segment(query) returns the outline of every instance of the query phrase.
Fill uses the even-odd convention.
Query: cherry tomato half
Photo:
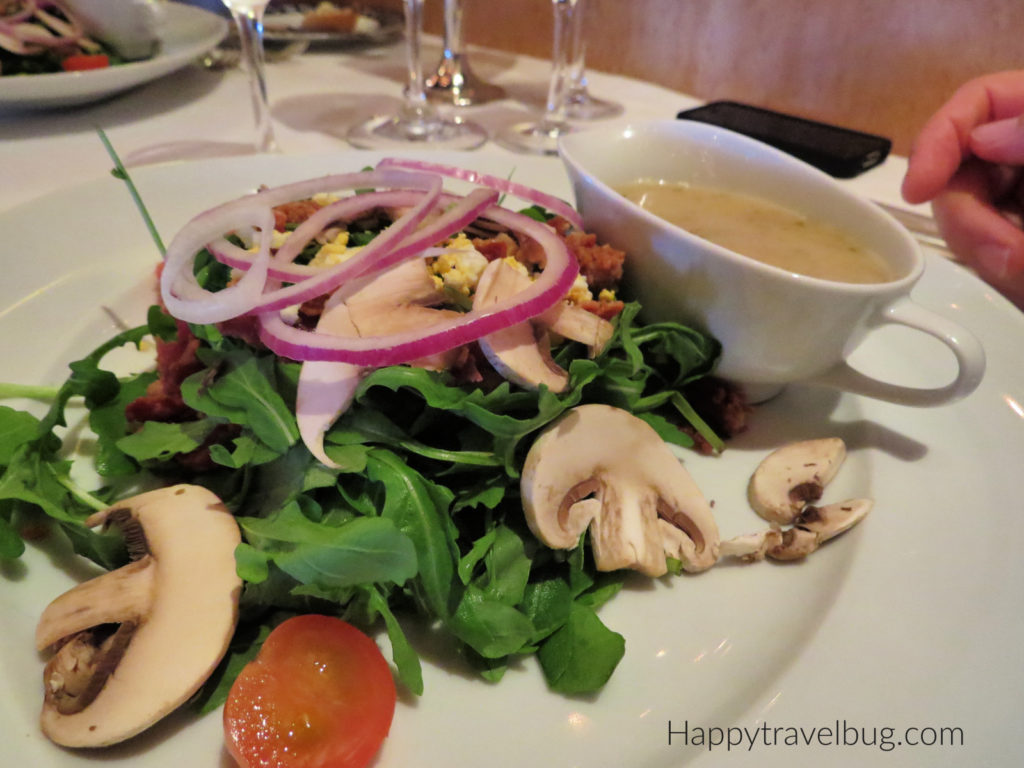
[[[303,615],[286,620],[271,632],[256,658],[243,669],[231,689],[223,712],[226,747],[238,764],[245,768],[362,768],[370,762],[387,736],[395,709],[396,691],[390,668],[374,641],[356,628],[340,619],[319,615]]]
[[[64,58],[61,63],[62,67],[65,71],[82,71],[106,68],[110,66],[109,56],[102,54],[76,54]]]

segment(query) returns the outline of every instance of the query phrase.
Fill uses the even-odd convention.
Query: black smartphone
[[[891,149],[891,141],[885,137],[832,125],[733,101],[718,101],[677,113],[677,118],[702,122],[729,129],[766,143],[798,158],[837,178],[851,178],[883,162]]]

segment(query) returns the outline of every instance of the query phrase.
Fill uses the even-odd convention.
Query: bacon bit
[[[566,236],[567,244],[579,262],[581,272],[585,277],[591,289],[596,292],[605,289],[615,289],[622,278],[625,253],[608,245],[598,245],[596,235],[590,233],[572,232]]]
[[[547,223],[563,238],[580,265],[580,270],[592,290],[615,289],[621,280],[625,253],[611,246],[598,244],[596,234],[575,231],[569,222],[556,216]],[[530,268],[542,268],[544,264],[543,250],[531,240],[524,240],[513,255],[522,263]]]
[[[300,224],[319,210],[322,206],[311,199],[307,199],[287,203],[277,206],[273,210],[275,221],[275,230],[284,232],[288,226],[294,226]]]
[[[575,230],[571,222],[560,216],[554,216],[546,222],[560,235],[564,237]]]
[[[726,439],[731,438],[745,431],[748,427],[753,410],[743,391],[739,386],[713,376],[708,376],[694,381],[686,386],[683,393],[692,406],[718,435]]]
[[[184,469],[194,473],[208,471],[218,466],[212,459],[210,451],[212,445],[226,443],[241,433],[241,427],[233,424],[222,424],[214,428],[200,447],[188,453],[175,455],[174,459],[177,465]]]
[[[251,346],[260,348],[264,346],[259,337],[259,323],[258,318],[251,316],[242,316],[217,324],[218,329],[223,335],[240,339]]]
[[[506,258],[510,255],[514,257],[519,250],[518,243],[507,233],[502,232],[491,238],[486,239],[476,238],[471,241],[474,247],[479,252],[489,261],[493,261]]]
[[[158,379],[149,385],[145,394],[126,406],[126,415],[129,421],[139,422],[148,420],[168,422],[180,422],[195,418],[195,412],[185,404],[182,398],[180,387],[185,378],[204,367],[195,355],[200,344],[185,322],[177,321],[178,337],[172,341],[157,339],[156,344]]]
[[[317,326],[325,305],[328,295],[326,294],[304,302],[300,305],[298,311],[299,327],[311,330]]]
[[[590,300],[579,303],[582,308],[606,320],[610,320],[619,314],[624,309],[624,302],[619,300]]]

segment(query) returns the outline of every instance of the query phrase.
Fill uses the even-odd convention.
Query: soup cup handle
[[[935,313],[904,297],[885,307],[880,313],[879,324],[895,323],[925,332],[942,342],[954,353],[958,366],[956,378],[947,385],[935,388],[916,388],[880,381],[864,374],[843,361],[812,381],[876,399],[909,406],[927,407],[945,404],[961,399],[975,390],[983,377],[986,365],[984,348],[973,334],[955,322]]]

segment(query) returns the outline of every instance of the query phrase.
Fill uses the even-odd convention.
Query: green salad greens
[[[596,691],[604,685],[624,653],[624,638],[601,621],[597,610],[622,587],[622,574],[595,572],[587,546],[556,552],[538,543],[525,525],[519,494],[519,472],[532,441],[542,429],[574,405],[598,402],[626,409],[649,423],[666,441],[686,447],[694,443],[681,424],[721,447],[682,394],[688,384],[710,374],[720,352],[716,340],[676,323],[640,324],[637,304],[630,302],[616,319],[613,340],[592,360],[581,345],[566,343],[557,348],[554,360],[571,374],[565,392],[527,391],[504,382],[492,388],[456,382],[451,374],[404,366],[377,369],[362,380],[353,404],[325,434],[326,453],[340,468],[328,468],[313,458],[299,438],[294,406],[300,365],[210,326],[185,326],[153,306],[144,325],[122,333],[71,365],[68,380],[55,391],[0,385],[0,396],[50,397],[51,405],[42,417],[0,405],[0,558],[17,558],[24,551],[23,532],[39,530],[41,520],[72,543],[74,551],[110,570],[128,562],[119,534],[93,531],[81,523],[89,514],[141,489],[178,482],[197,483],[215,492],[236,516],[244,538],[235,558],[244,583],[239,627],[227,657],[197,699],[206,710],[221,704],[234,677],[273,627],[291,614],[313,612],[338,615],[361,626],[386,628],[400,682],[415,694],[424,691],[415,633],[438,633],[487,680],[497,681],[517,659],[535,654],[551,690],[570,695]],[[198,340],[201,368],[184,379],[180,394],[198,417],[187,420],[130,422],[124,410],[156,379],[153,371],[121,378],[103,367],[108,351],[152,337],[172,343],[190,334]],[[102,485],[88,492],[75,484],[61,436],[70,404],[84,401],[95,442],[94,455],[73,460],[91,463]],[[208,286],[224,280],[223,266],[208,258],[197,271]],[[199,453],[207,459],[200,469],[192,459]]]

